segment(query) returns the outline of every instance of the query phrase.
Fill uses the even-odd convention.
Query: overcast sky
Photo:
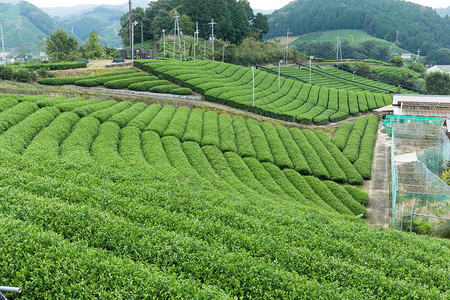
[[[27,0],[30,2],[39,7],[48,7],[73,6],[81,4],[122,4],[128,2],[125,0],[68,0],[64,1],[56,0]],[[293,0],[249,0],[250,3],[253,9],[275,10],[280,8]],[[434,7],[432,8],[446,7],[450,6],[450,0],[409,0],[412,2],[424,5]]]

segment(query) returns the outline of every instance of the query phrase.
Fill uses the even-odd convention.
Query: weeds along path
[[[390,159],[391,143],[388,134],[382,131],[383,126],[379,126],[375,144],[375,148],[372,167],[372,178],[369,182],[369,194],[370,200],[367,207],[368,215],[366,219],[368,224],[377,227],[388,228],[390,221]]]

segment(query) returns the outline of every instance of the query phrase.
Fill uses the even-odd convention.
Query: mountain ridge
[[[401,47],[414,53],[419,47],[424,55],[429,51],[441,48],[450,48],[450,20],[439,16],[436,11],[431,8],[408,2],[387,0],[380,0],[376,2],[367,0],[348,0],[344,2],[340,0],[296,0],[273,12],[269,17],[270,30],[266,38],[285,35],[287,28],[291,30],[292,34],[299,35],[311,32],[339,29],[357,29],[365,31],[370,35],[392,42],[396,42]]]

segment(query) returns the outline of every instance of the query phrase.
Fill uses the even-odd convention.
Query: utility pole
[[[197,29],[196,32],[194,34],[194,60],[196,60],[196,45],[198,42],[198,36],[199,32]],[[197,23],[197,28],[198,26],[198,21]]]
[[[224,62],[225,52],[225,48],[229,45],[224,44],[223,47],[222,62]]]
[[[280,76],[281,78],[281,65],[283,62],[283,60],[280,60],[278,63],[278,70],[279,68],[278,73],[278,81],[279,85],[278,90],[280,90],[281,81]]]
[[[180,57],[180,61],[182,61],[182,55],[181,40],[181,36],[182,32],[180,30],[179,22],[177,22],[178,31],[178,35],[179,49]]]
[[[134,53],[133,49],[134,39],[134,26],[138,24],[137,20],[136,22],[135,20],[132,24],[131,37],[131,46],[132,44],[131,48],[132,50],[131,54],[132,60],[132,67],[134,64]]]
[[[141,57],[142,59],[142,55],[144,52],[144,44],[143,29],[143,20],[141,20],[140,24],[141,22]]]
[[[175,11],[175,17],[174,15],[175,20],[174,29],[174,37],[173,54],[173,59],[175,59],[176,40],[177,33],[177,29],[178,19],[179,17],[177,13]]]
[[[4,38],[3,33],[2,24],[0,24],[0,30],[2,45],[2,60],[4,55],[5,56]],[[6,66],[6,60],[5,58],[4,63]]]
[[[255,67],[252,66],[252,76],[253,82],[252,80],[253,85],[252,83],[253,89],[253,108],[255,105],[255,80],[254,76],[255,78],[254,72],[255,74]]]
[[[211,26],[212,30],[211,40],[212,44],[212,59],[214,62],[214,25],[218,24],[214,22],[214,18],[212,18],[210,23],[208,24]]]
[[[207,59],[206,58],[206,39],[204,42],[204,53],[203,60]]]
[[[132,5],[131,0],[129,0],[129,27],[130,43],[130,47],[132,62],[133,60],[133,44],[132,37],[133,33],[132,24]]]
[[[164,52],[164,59],[166,57],[166,53],[165,42],[165,31],[167,30],[164,29],[162,30],[163,34],[163,38]]]
[[[184,61],[187,61],[186,50],[186,46],[185,37],[183,36],[184,51]]]
[[[199,34],[198,25],[198,20],[196,23],[196,32],[195,30],[196,38],[196,43],[198,43],[198,32]],[[195,40],[195,36],[194,34],[194,38]]]
[[[291,34],[290,29],[287,30],[286,41],[286,67],[288,64],[288,59],[289,43],[288,36]]]
[[[314,56],[310,56],[309,64],[310,70],[310,84],[312,84],[312,80],[311,69],[311,63],[313,58],[314,60]]]
[[[418,49],[416,58],[415,62],[419,63],[420,61],[419,59],[420,55],[420,51],[421,53],[420,49]]]
[[[336,49],[336,64],[338,63],[339,59],[339,43],[340,39],[338,35],[336,39],[337,40]]]

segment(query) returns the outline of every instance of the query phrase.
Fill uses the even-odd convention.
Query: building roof
[[[432,67],[427,70],[427,72],[440,71],[450,73],[450,65],[436,65]]]
[[[410,102],[425,103],[433,103],[450,104],[450,95],[428,95],[406,94],[395,94],[393,97],[393,105],[400,105],[401,102],[407,102],[412,103]]]

